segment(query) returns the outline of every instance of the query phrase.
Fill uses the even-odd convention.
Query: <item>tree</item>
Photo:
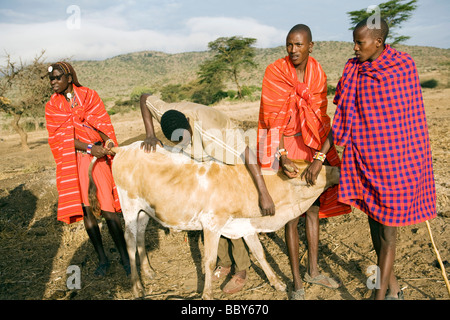
[[[199,76],[201,84],[207,84],[213,87],[210,91],[220,94],[224,87],[223,80],[224,75],[228,76],[236,85],[238,94],[238,98],[243,98],[242,89],[239,80],[240,73],[245,69],[257,66],[254,61],[255,51],[253,45],[257,40],[253,38],[245,38],[238,36],[234,36],[232,37],[221,37],[209,43],[208,46],[209,50],[215,54],[213,58],[207,61],[200,66]]]
[[[45,104],[49,99],[52,93],[47,79],[43,79],[43,75],[47,74],[47,67],[44,63],[44,50],[33,61],[30,65],[24,65],[21,60],[20,63],[13,62],[9,54],[6,57],[6,66],[0,67],[0,73],[2,76],[0,80],[0,112],[3,112],[13,117],[11,125],[16,132],[20,135],[22,148],[28,150],[27,135],[23,128],[18,124],[23,114],[35,118],[43,118],[45,111]]]
[[[405,0],[392,0],[378,5],[379,12],[372,10],[363,9],[354,11],[346,12],[350,17],[352,27],[348,29],[352,30],[356,24],[362,20],[371,16],[374,14],[380,14],[383,19],[385,20],[388,25],[390,30],[388,38],[392,40],[391,44],[394,45],[401,43],[409,39],[409,36],[398,35],[394,30],[401,28],[401,24],[406,21],[412,16],[412,12],[417,8],[417,0],[412,0],[405,3]]]

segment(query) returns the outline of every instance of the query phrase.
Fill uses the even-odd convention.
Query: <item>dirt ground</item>
[[[55,182],[55,166],[47,141],[47,132],[43,130],[29,133],[30,151],[21,151],[17,134],[2,134],[0,138],[0,300],[104,300],[133,299],[130,282],[119,263],[119,255],[107,230],[106,223],[102,223],[102,233],[107,253],[113,265],[107,277],[101,280],[93,276],[97,258],[89,241],[82,222],[66,225],[56,220],[57,192]],[[342,281],[340,289],[333,290],[316,285],[305,284],[307,300],[369,300],[374,292],[366,287],[368,267],[376,263],[376,255],[372,248],[366,214],[355,210],[350,214],[321,221],[320,232],[319,263],[323,272]],[[148,293],[145,299],[157,300],[178,299],[200,299],[204,279],[201,261],[203,246],[200,232],[172,232],[151,221],[146,234],[146,244],[151,264],[157,273],[155,278],[144,283]],[[447,300],[449,296],[425,223],[404,227],[399,229],[396,262],[396,273],[407,300]],[[449,89],[424,90],[424,95],[431,139],[437,194],[438,217],[430,222],[435,243],[449,273],[450,207],[449,159],[450,147],[449,126],[450,122]],[[265,275],[256,260],[252,257],[252,265],[248,273],[248,280],[243,290],[233,296],[221,292],[222,283],[215,286],[215,298],[223,300],[288,300],[288,292],[278,292],[270,286]],[[284,237],[284,228],[276,232],[260,235],[269,262],[277,274],[291,291],[292,279]],[[115,114],[112,118],[120,144],[124,145],[142,138],[143,126],[140,114],[136,111],[125,114]],[[259,105],[255,102],[242,104],[225,104],[215,107],[226,112],[244,128],[255,128]],[[68,277],[67,268],[72,265],[81,267],[81,289],[69,290],[66,283]],[[306,250],[304,220],[298,226],[300,237],[300,257],[304,257]],[[305,258],[301,259],[301,274],[305,273]],[[329,114],[334,115],[334,107],[330,102]]]

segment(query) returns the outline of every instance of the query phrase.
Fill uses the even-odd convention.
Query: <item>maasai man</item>
[[[176,142],[182,147],[184,151],[197,161],[203,161],[213,159],[229,165],[234,165],[238,163],[244,163],[253,179],[259,195],[259,204],[262,215],[275,215],[275,206],[265,184],[256,156],[245,142],[242,132],[237,129],[229,117],[217,109],[203,105],[190,102],[166,103],[154,95],[142,94],[140,101],[140,106],[146,133],[146,137],[141,146],[146,152],[154,151],[157,145],[162,146],[162,142],[156,138],[153,123],[153,119],[159,122],[164,135],[169,141]],[[231,259],[228,249],[230,245],[235,265],[235,273],[222,290],[226,293],[232,294],[241,290],[246,282],[246,271],[251,264],[245,244],[242,239],[228,239],[221,237],[219,242],[217,267],[213,274],[213,279],[218,281],[227,277],[231,270]]]
[[[397,227],[423,222],[436,216],[436,198],[430,146],[427,123],[417,69],[413,60],[408,54],[398,51],[385,43],[389,28],[382,18],[379,26],[369,24],[367,19],[357,24],[353,32],[354,50],[356,57],[348,60],[338,84],[334,101],[337,107],[333,123],[334,142],[338,145],[345,146],[342,162],[339,190],[339,200],[365,212],[368,216],[372,240],[378,259],[378,265],[381,275],[375,291],[375,299],[404,299],[393,270],[395,256]]]
[[[321,66],[310,54],[314,45],[310,28],[302,23],[293,27],[289,32],[286,39],[287,56],[276,61],[267,67],[263,81],[258,130],[258,150],[259,160],[263,169],[272,169],[277,171],[280,164],[283,171],[289,178],[293,178],[300,174],[297,168],[291,159],[300,159],[312,162],[309,168],[301,174],[308,183],[314,184],[323,162],[333,166],[340,166],[340,160],[334,146],[330,145],[327,137],[330,131],[331,121],[327,114],[327,78]],[[337,185],[325,191],[306,213],[306,230],[308,246],[308,266],[305,281],[322,285],[331,288],[339,288],[339,283],[333,279],[320,273],[318,266],[319,218],[330,217],[350,212],[351,208],[337,202]],[[294,283],[294,288],[291,299],[304,299],[305,294],[299,272],[299,239],[297,227],[299,218],[293,220],[286,225],[286,239]],[[327,152],[319,152],[325,142],[327,146]]]
[[[113,153],[110,148],[118,144],[110,118],[106,111],[102,101],[95,91],[80,85],[73,67],[68,62],[58,62],[49,66],[48,73],[51,85],[54,92],[45,108],[46,124],[49,135],[48,141],[56,163],[56,175],[57,189],[59,194],[58,203],[57,219],[68,224],[83,220],[86,230],[99,258],[99,264],[94,274],[98,276],[105,276],[110,264],[103,247],[102,239],[97,221],[89,205],[88,194],[88,169],[94,155],[98,159],[92,170],[92,176],[98,188],[98,196],[101,212],[106,221],[111,235],[119,251],[126,273],[130,274],[130,267],[122,227],[117,213],[120,209],[119,201],[112,175],[110,164]]]

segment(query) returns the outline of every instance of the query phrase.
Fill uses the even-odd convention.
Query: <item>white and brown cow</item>
[[[278,290],[286,290],[286,285],[279,280],[266,260],[258,235],[261,232],[272,232],[281,228],[288,222],[306,211],[325,189],[339,181],[339,168],[324,166],[314,186],[308,186],[299,178],[290,180],[282,173],[263,176],[276,207],[276,214],[272,216],[262,216],[258,204],[257,190],[244,164],[231,166],[213,162],[197,162],[182,153],[173,153],[169,147],[162,148],[158,147],[155,153],[145,153],[140,148],[141,142],[136,142],[131,145],[113,149],[116,153],[112,168],[113,175],[118,191],[125,222],[125,235],[131,266],[131,277],[134,296],[140,296],[145,293],[139,277],[136,265],[136,248],[139,255],[141,270],[147,277],[153,277],[153,272],[149,263],[145,248],[145,232],[150,216],[166,227],[177,230],[204,230],[204,257],[205,279],[202,299],[212,299],[212,274],[216,264],[219,236],[230,238],[243,238],[263,269],[271,285]],[[304,162],[295,163],[301,171],[308,165]]]

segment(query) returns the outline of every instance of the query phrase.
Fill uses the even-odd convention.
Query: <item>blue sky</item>
[[[1,61],[7,51],[14,59],[30,60],[45,49],[47,61],[54,61],[66,58],[74,60],[103,59],[126,53],[145,50],[155,50],[170,53],[207,50],[207,43],[219,37],[238,35],[257,38],[257,47],[274,47],[284,44],[286,34],[291,27],[298,23],[307,24],[312,29],[314,41],[336,40],[341,41],[352,41],[349,20],[346,12],[360,9],[387,1],[363,0],[276,0],[260,0],[256,1],[244,0],[205,0],[95,1],[32,1],[22,0],[6,1],[0,0],[0,37]],[[450,0],[419,0],[417,9],[412,17],[398,32],[412,37],[406,44],[450,48]]]

